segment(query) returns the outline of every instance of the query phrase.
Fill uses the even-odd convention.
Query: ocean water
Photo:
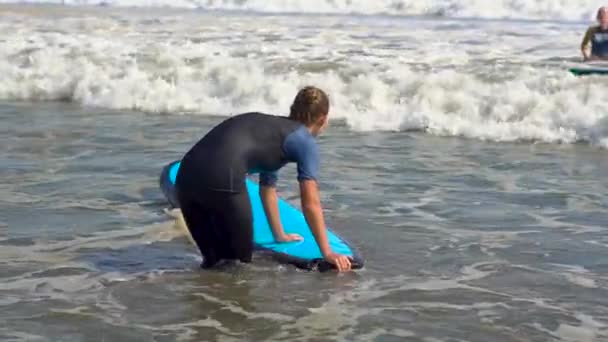
[[[578,44],[599,3],[595,1],[364,1],[116,1],[66,1],[66,7],[55,4],[0,4],[0,276],[0,341],[328,341],[557,341],[580,342],[608,340],[608,180],[608,109],[608,77],[574,77],[566,69],[580,64]],[[322,198],[329,224],[359,250],[367,262],[364,270],[347,274],[303,272],[256,254],[251,265],[235,265],[212,271],[199,270],[200,255],[176,227],[157,184],[161,167],[177,158],[214,125],[232,114],[253,110],[284,114],[299,87],[313,83],[327,90],[332,101],[330,128],[319,140],[322,151]],[[280,194],[295,204],[299,204],[293,165],[281,171]]]

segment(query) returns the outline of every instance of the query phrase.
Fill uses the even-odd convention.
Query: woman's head
[[[608,7],[604,6],[599,9],[597,13],[597,19],[602,29],[608,29]]]
[[[289,118],[303,124],[309,128],[314,135],[320,133],[326,124],[329,111],[329,100],[327,94],[322,90],[313,86],[308,86],[301,89],[297,94],[290,108],[290,113]]]

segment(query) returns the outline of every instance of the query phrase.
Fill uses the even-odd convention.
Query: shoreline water
[[[576,78],[566,71],[574,61],[584,25],[550,22],[491,21],[442,18],[395,18],[350,16],[278,15],[140,9],[136,14],[126,8],[20,7],[13,12],[0,4],[0,121],[0,177],[0,340],[81,341],[105,339],[115,341],[285,340],[466,341],[594,342],[608,340],[608,211],[605,148],[608,144],[606,77]],[[214,125],[230,115],[247,110],[284,114],[298,86],[312,82],[327,90],[331,97],[330,128],[319,140],[322,159],[321,196],[329,227],[354,245],[367,261],[361,272],[343,275],[303,272],[256,254],[254,263],[207,272],[199,269],[199,253],[175,227],[157,182],[162,166],[176,159]],[[293,164],[280,171],[279,194],[297,207],[299,200]]]
[[[320,184],[329,225],[366,256],[365,270],[344,276],[302,272],[257,255],[253,264],[209,272],[199,270],[200,255],[173,226],[157,183],[161,166],[177,157],[222,117],[191,115],[167,116],[86,108],[70,103],[1,104],[0,119],[8,125],[0,133],[3,143],[0,208],[2,257],[0,316],[0,336],[6,339],[89,340],[103,335],[114,340],[153,339],[183,340],[226,339],[280,340],[287,337],[302,340],[318,338],[443,340],[454,337],[464,340],[599,341],[606,337],[604,292],[608,291],[607,210],[604,151],[584,144],[563,145],[492,142],[400,132],[356,132],[344,127],[331,127],[321,140],[323,178]],[[278,188],[281,196],[298,206],[293,167],[282,170]]]

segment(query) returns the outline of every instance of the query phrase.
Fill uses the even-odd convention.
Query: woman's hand
[[[328,262],[336,266],[339,272],[345,272],[350,271],[352,266],[350,258],[346,256],[331,252],[323,257]]]
[[[303,239],[303,237],[298,234],[292,233],[288,234],[283,234],[279,236],[279,237],[275,239],[278,242],[285,242],[302,241]]]

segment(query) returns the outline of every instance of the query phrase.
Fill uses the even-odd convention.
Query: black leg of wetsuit
[[[249,263],[252,259],[253,247],[253,222],[252,211],[249,197],[247,191],[242,193],[228,194],[221,200],[227,201],[222,205],[222,209],[218,211],[218,217],[221,221],[220,225],[222,233],[226,234],[224,251],[229,255],[223,256],[227,259],[237,259],[243,262]]]
[[[202,268],[210,268],[222,259],[232,260],[236,259],[242,262],[251,262],[253,249],[253,222],[251,206],[247,192],[237,193],[206,191],[197,195],[195,200],[191,194],[180,193],[179,198],[180,206],[192,238],[196,243],[203,257]]]
[[[215,248],[218,238],[215,233],[214,220],[212,215],[212,211],[203,204],[186,196],[180,196],[180,207],[189,231],[192,237],[199,249],[203,258],[202,268],[206,268],[211,267],[216,264],[219,260],[218,254]]]

